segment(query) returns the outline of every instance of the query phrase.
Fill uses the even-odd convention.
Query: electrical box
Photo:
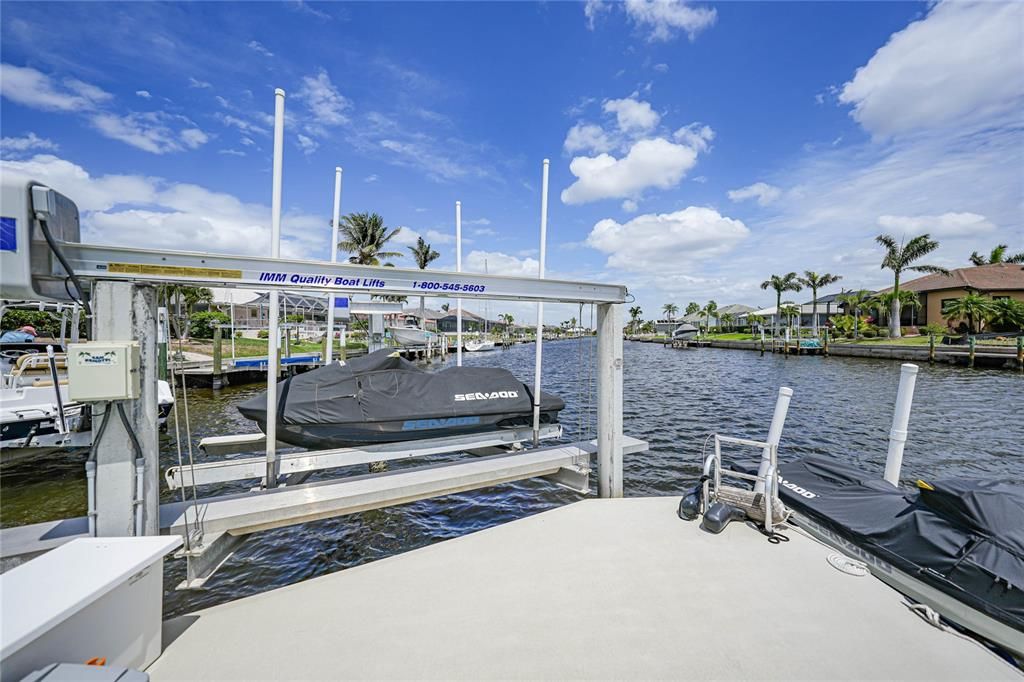
[[[140,396],[141,387],[140,368],[140,347],[137,341],[115,342],[97,341],[68,345],[67,356],[68,388],[69,398],[74,401],[89,402],[136,399]]]

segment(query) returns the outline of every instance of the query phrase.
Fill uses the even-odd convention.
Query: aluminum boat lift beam
[[[532,439],[532,428],[519,428],[476,434],[324,450],[292,452],[279,455],[279,472],[282,477],[328,469],[378,462],[409,459],[456,452],[499,454],[498,448],[514,447]],[[265,474],[265,458],[261,456],[200,463],[192,466],[171,466],[165,472],[166,485],[172,490],[191,486],[262,478]],[[250,451],[265,446],[265,436],[261,433],[242,436],[213,437],[200,442],[200,447],[209,452],[211,447],[221,454]],[[562,436],[561,425],[551,424],[542,426],[540,438],[545,440]],[[292,447],[287,444],[278,444],[284,448]]]
[[[73,243],[63,243],[61,247],[75,275],[82,278],[149,283],[176,283],[206,286],[296,290],[314,292],[365,293],[383,295],[413,295],[525,301],[609,304],[626,303],[626,287],[619,285],[470,273],[419,270],[315,261],[293,260],[179,251],[166,251]]]

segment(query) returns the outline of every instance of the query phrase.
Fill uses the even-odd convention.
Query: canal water
[[[699,477],[701,446],[711,432],[751,438],[764,438],[780,385],[795,390],[780,450],[782,460],[809,454],[829,455],[882,475],[900,363],[852,358],[791,357],[725,349],[670,349],[654,344],[624,343],[624,431],[650,443],[650,451],[625,458],[626,495],[679,495]],[[252,535],[201,591],[174,591],[185,570],[181,560],[167,562],[165,613],[168,617],[364,563],[539,512],[580,499],[579,495],[537,479]],[[1024,486],[1024,377],[1007,371],[975,371],[947,366],[923,367],[919,375],[903,469],[904,481],[950,477],[994,477]],[[7,526],[85,514],[83,457],[53,457],[44,461],[3,466],[0,482],[0,521]],[[562,396],[568,405],[562,416],[567,441],[595,434],[595,342],[591,339],[548,342],[544,348],[544,389]],[[250,385],[221,390],[189,389],[193,443],[204,436],[255,431],[233,406],[262,391],[262,386]],[[500,365],[532,384],[534,345],[520,345],[504,351],[465,355],[465,365]],[[177,463],[173,425],[161,438],[163,467]],[[245,491],[254,482],[209,487],[201,495]],[[330,473],[366,473],[365,466]],[[171,491],[164,491],[164,502],[173,499]]]

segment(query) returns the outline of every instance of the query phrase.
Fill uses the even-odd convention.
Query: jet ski
[[[475,433],[532,425],[532,391],[507,370],[484,367],[453,367],[431,374],[387,349],[350,361],[336,362],[278,383],[277,440],[308,449],[324,449]],[[237,406],[242,415],[257,422],[265,433],[267,420],[267,396],[265,392]],[[556,396],[542,392],[540,403],[541,424],[557,423],[559,413],[566,404]]]
[[[959,480],[918,481],[917,489],[898,488],[879,478],[872,478],[858,468],[826,458],[810,456],[780,466],[779,492],[786,505],[793,509],[796,523],[827,544],[863,562],[875,576],[916,601],[931,607],[947,620],[994,643],[1024,661],[1024,490],[1001,481]]]

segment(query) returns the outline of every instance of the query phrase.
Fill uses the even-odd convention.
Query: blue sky
[[[1024,250],[1024,10],[1019,3],[696,3],[634,0],[624,3],[384,3],[2,4],[3,166],[51,183],[79,202],[90,241],[248,253],[269,253],[270,132],[274,87],[288,91],[284,186],[286,256],[327,258],[334,166],[346,169],[342,211],[378,211],[410,241],[423,234],[443,255],[435,267],[454,268],[454,201],[463,201],[468,268],[510,274],[536,273],[541,159],[552,159],[548,274],[626,283],[650,318],[664,302],[774,303],[757,285],[771,274],[806,269],[843,274],[846,287],[877,287],[887,283],[873,235],[930,232],[943,243],[932,262],[957,267],[970,252],[1003,243]],[[555,307],[550,322],[569,317]]]

